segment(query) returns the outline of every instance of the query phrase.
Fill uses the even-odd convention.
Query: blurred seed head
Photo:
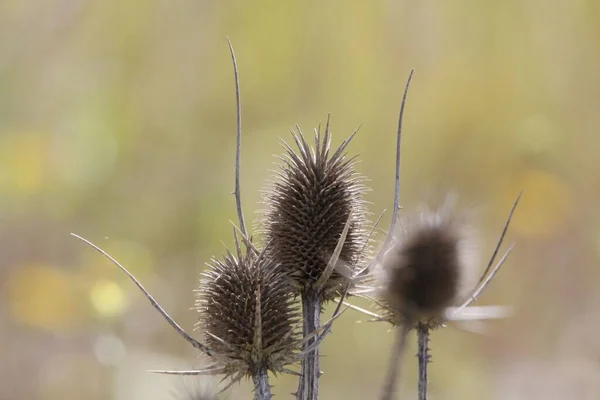
[[[442,322],[444,312],[447,307],[455,306],[467,296],[475,283],[475,271],[478,263],[476,235],[470,221],[470,214],[457,212],[453,199],[449,197],[439,209],[424,208],[415,214],[401,219],[388,249],[384,249],[382,260],[375,270],[378,282],[380,302],[386,319],[397,325],[410,321],[435,324]]]
[[[364,259],[364,251],[368,236],[366,231],[367,217],[363,196],[366,190],[363,177],[354,170],[356,158],[348,158],[345,149],[353,137],[348,138],[334,153],[330,148],[331,138],[328,118],[324,133],[315,129],[315,146],[311,147],[298,127],[292,134],[298,148],[297,152],[284,142],[285,154],[281,159],[275,183],[264,194],[266,209],[261,226],[266,242],[272,244],[270,253],[272,258],[302,291],[313,288],[325,269],[329,259],[335,248],[351,212],[352,214],[348,232],[340,257],[344,265],[354,268]],[[349,278],[335,271],[321,289],[323,300],[329,300]]]
[[[279,373],[284,366],[298,360],[297,351],[300,347],[298,327],[299,315],[294,304],[294,294],[289,280],[283,277],[272,261],[263,252],[259,255],[252,249],[247,249],[243,255],[236,238],[237,258],[230,251],[220,260],[213,258],[208,269],[202,275],[195,308],[201,315],[196,327],[202,331],[203,341],[212,351],[216,367],[224,368],[226,375],[241,374],[252,375],[261,369],[266,369]]]

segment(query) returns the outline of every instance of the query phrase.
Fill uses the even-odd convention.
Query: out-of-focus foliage
[[[559,399],[596,399],[600,397],[600,339],[591,333],[600,328],[599,268],[600,120],[600,1],[509,1],[259,1],[4,0],[0,2],[0,338],[0,399],[52,400],[57,399],[166,399],[179,384],[177,378],[148,375],[146,369],[188,368],[199,365],[197,354],[168,327],[126,277],[99,255],[68,235],[73,231],[92,239],[125,264],[188,330],[195,322],[193,289],[205,261],[232,243],[230,220],[234,220],[233,177],[235,142],[235,102],[232,69],[225,36],[229,35],[236,50],[240,70],[244,121],[242,190],[247,218],[252,220],[276,153],[281,153],[278,138],[289,139],[289,127],[298,123],[306,133],[331,113],[334,141],[338,143],[362,123],[363,127],[348,151],[362,154],[361,172],[370,177],[372,212],[392,207],[395,128],[401,93],[410,68],[416,68],[406,113],[403,149],[402,203],[407,209],[457,189],[466,205],[481,206],[482,252],[489,254],[512,202],[522,188],[525,192],[509,235],[518,245],[510,260],[481,302],[512,304],[518,312],[512,320],[486,324],[485,336],[450,328],[434,333],[431,390],[438,398]],[[372,399],[382,378],[391,336],[384,325],[354,323],[366,318],[348,311],[337,323],[323,347],[323,399]],[[415,361],[407,355],[402,390],[407,396],[415,393]],[[292,376],[274,380],[276,394],[283,398],[295,388]],[[244,386],[234,388],[233,398],[248,392]]]

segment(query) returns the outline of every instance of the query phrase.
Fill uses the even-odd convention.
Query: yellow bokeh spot
[[[508,188],[504,190],[503,203],[511,203],[515,198],[510,199],[506,196],[514,196],[523,189],[523,195],[516,212],[515,217],[511,223],[511,229],[521,234],[531,236],[542,236],[555,234],[562,226],[571,213],[572,199],[570,191],[559,178],[545,171],[533,170],[528,170],[521,173],[510,183]]]
[[[43,185],[46,159],[45,155],[47,144],[43,134],[24,133],[11,137],[2,143],[3,150],[1,155],[4,161],[3,166],[6,177],[5,181],[10,191],[20,195],[26,195],[37,192]]]
[[[120,285],[113,281],[98,281],[90,288],[89,297],[92,304],[97,313],[104,317],[113,317],[122,313],[125,309],[127,305],[127,300]]]
[[[9,309],[13,317],[20,322],[36,327],[52,331],[63,331],[71,329],[80,324],[85,316],[78,297],[77,285],[74,279],[66,272],[47,266],[30,266],[19,268],[8,280],[8,293]]]

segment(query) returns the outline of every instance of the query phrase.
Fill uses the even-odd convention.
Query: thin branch
[[[242,240],[247,247],[251,250],[257,255],[259,255],[262,253],[258,249],[252,242],[252,237],[247,237],[231,220],[230,222],[234,229],[240,233]]]
[[[287,374],[288,374],[300,377],[302,375],[299,372],[292,370],[288,368],[282,368],[281,371],[282,373]]]
[[[397,133],[396,158],[395,181],[394,208],[393,209],[389,232],[384,243],[383,248],[387,248],[392,237],[394,226],[395,228],[399,208],[400,182],[400,172],[401,150],[402,129],[403,117],[406,101],[408,90],[415,69],[411,69],[406,83],[401,105]]]
[[[478,285],[482,283],[488,273],[494,262],[500,248],[502,244],[513,216],[515,210],[524,191],[521,191],[514,202],[504,226],[499,239],[496,245],[488,264],[482,274],[478,283]]]
[[[476,300],[481,293],[488,285],[495,276],[510,254],[514,248],[515,244],[513,243],[505,253],[498,263],[496,265],[491,272],[468,299],[460,306],[456,312],[456,314],[460,313],[465,307],[469,306],[472,302]]]
[[[411,323],[407,322],[397,331],[396,340],[388,369],[380,395],[380,400],[391,400],[396,392],[397,383],[401,368],[400,366],[402,357],[406,344],[406,340],[411,327]]]
[[[234,195],[235,193],[237,212],[241,230],[245,237],[247,236],[247,232],[242,209],[240,187],[240,175],[241,153],[241,106],[240,91],[238,67],[232,44],[229,38],[227,36],[227,40],[231,54],[234,71],[235,84],[236,90],[236,109],[237,121],[236,144],[236,154],[235,177],[235,188]]]
[[[343,304],[345,305],[349,308],[362,313],[368,316],[375,318],[376,321],[384,321],[385,319],[384,317],[380,315],[367,310],[344,301]]]
[[[190,376],[194,376],[215,375],[222,374],[226,372],[226,370],[223,366],[219,368],[213,368],[198,370],[180,370],[182,371],[174,370],[148,370],[147,372],[159,374],[171,375]]]
[[[193,338],[181,328],[153,297],[135,277],[135,276],[131,273],[115,259],[102,249],[86,239],[72,232],[71,235],[87,244],[103,255],[124,272],[136,285],[143,293],[153,306],[175,330],[175,331],[193,346],[211,357],[212,353],[208,347],[197,341]]]

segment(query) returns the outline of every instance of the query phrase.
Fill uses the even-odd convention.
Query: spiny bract
[[[211,350],[216,366],[223,368],[227,375],[252,375],[261,370],[281,371],[285,365],[297,361],[300,344],[297,330],[299,315],[293,301],[293,292],[288,279],[284,279],[264,252],[259,253],[251,246],[243,255],[236,238],[237,258],[230,252],[221,260],[213,258],[207,271],[203,272],[200,282],[196,304],[196,308],[200,315],[197,328],[202,330],[203,340]]]
[[[367,215],[362,197],[367,188],[363,185],[365,179],[354,170],[355,158],[347,158],[345,149],[354,135],[345,140],[331,156],[330,151],[331,138],[328,118],[324,134],[315,129],[315,147],[311,148],[299,128],[291,132],[299,151],[295,152],[287,143],[283,142],[285,152],[274,185],[265,192],[266,213],[261,224],[266,243],[270,243],[270,254],[288,276],[292,277],[302,290],[310,289],[321,276],[336,246],[351,212],[351,220],[347,236],[340,256],[341,264],[348,265],[353,268],[364,259],[364,251],[368,236],[365,229]],[[348,277],[335,270],[320,292],[324,299],[330,299]]]

